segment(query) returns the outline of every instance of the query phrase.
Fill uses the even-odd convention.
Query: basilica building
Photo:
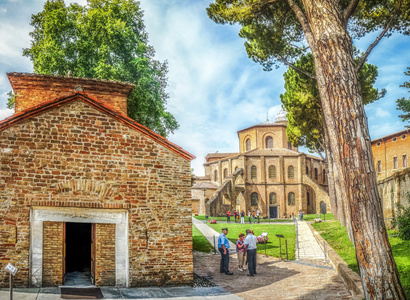
[[[274,122],[267,121],[238,131],[239,147],[239,153],[210,153],[205,158],[205,176],[198,178],[197,184],[193,186],[193,193],[199,201],[198,213],[204,212],[211,216],[224,216],[228,210],[251,212],[259,210],[263,218],[287,218],[293,215],[297,215],[301,209],[305,213],[319,213],[321,203],[326,203],[328,212],[330,212],[330,206],[327,188],[327,181],[324,161],[320,158],[301,152],[287,140],[286,131],[287,124],[286,113],[282,110],[276,117]],[[214,186],[212,197],[206,197],[209,192],[204,186]],[[198,193],[198,189],[202,189],[202,193]]]

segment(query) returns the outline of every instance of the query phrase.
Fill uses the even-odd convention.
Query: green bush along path
[[[311,224],[340,256],[347,263],[349,267],[357,273],[359,273],[353,244],[349,240],[345,227],[340,226],[340,221],[329,221],[331,222],[317,223]],[[388,237],[392,248],[393,254],[399,273],[402,286],[407,299],[410,299],[410,241],[406,241],[396,237]]]
[[[193,246],[193,250],[204,252],[212,252],[214,248],[213,247],[206,238],[201,232],[195,225],[192,225],[192,230]]]

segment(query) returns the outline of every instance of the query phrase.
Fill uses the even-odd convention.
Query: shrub
[[[410,240],[410,206],[406,207],[400,204],[398,204],[397,213],[397,224],[399,232],[398,235],[401,239],[406,240]],[[410,204],[410,193],[407,193],[407,200]]]

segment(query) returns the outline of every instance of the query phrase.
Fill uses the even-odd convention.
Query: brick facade
[[[43,233],[43,268],[44,269],[42,286],[58,286],[63,284],[64,272],[63,268],[64,268],[63,262],[64,258],[64,222],[44,222]]]
[[[403,170],[410,166],[408,160],[410,157],[410,129],[406,129],[381,138],[376,139],[371,141],[374,162],[377,175],[377,181],[382,180],[392,175],[396,172]]]
[[[212,207],[221,207],[217,213],[220,217],[225,215],[227,209],[255,213],[258,209],[263,217],[274,215],[274,210],[277,210],[276,214],[279,218],[297,215],[301,209],[305,213],[318,213],[321,201],[327,204],[327,209],[330,213],[330,202],[327,194],[327,183],[325,165],[322,159],[299,152],[296,147],[289,144],[286,135],[286,122],[281,120],[274,123],[268,121],[242,130],[238,131],[239,147],[240,153],[214,153],[206,155],[205,175],[211,183],[221,187],[230,179],[237,168],[244,170],[243,175],[236,179],[235,186],[244,190],[236,196],[233,192],[222,199],[223,205],[212,204]],[[221,201],[215,195],[210,201]],[[257,201],[252,201],[252,195],[257,195]],[[304,180],[304,174],[310,177],[309,181]],[[205,195],[208,190],[201,191]],[[289,199],[294,196],[294,202]],[[199,190],[195,195],[200,196]],[[234,196],[236,199],[227,199]],[[222,187],[220,191],[226,191]],[[318,189],[322,192],[317,194]],[[270,171],[273,167],[274,172]]]
[[[0,122],[0,264],[14,263],[19,270],[15,278],[16,286],[30,286],[30,261],[36,258],[30,255],[30,219],[35,209],[59,210],[65,208],[80,209],[85,213],[89,210],[113,210],[127,213],[128,234],[127,285],[136,286],[167,284],[190,284],[193,279],[193,269],[190,189],[191,183],[190,161],[193,156],[132,120],[112,110],[101,102],[79,92],[21,113]],[[0,272],[0,285],[7,286],[8,277],[2,266]],[[108,272],[109,279],[112,283],[112,273]],[[44,221],[43,227],[49,230]]]

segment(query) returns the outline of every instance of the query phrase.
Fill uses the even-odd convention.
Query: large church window
[[[289,166],[288,169],[288,177],[289,179],[293,179],[294,177],[294,168],[293,166]]]
[[[228,170],[226,167],[223,172],[223,174],[224,180],[228,175]]]
[[[251,169],[251,179],[253,179],[257,178],[257,170],[256,166],[252,166]]]
[[[246,151],[250,151],[251,149],[251,140],[248,138],[246,141]]]
[[[214,181],[217,182],[218,178],[218,173],[216,169],[214,172]]]
[[[295,193],[291,192],[288,195],[288,205],[290,206],[294,206],[295,204]]]
[[[251,206],[257,206],[258,204],[258,194],[255,192],[251,194]]]
[[[276,177],[276,167],[274,165],[270,165],[268,171],[270,180],[271,179],[275,179]]]
[[[268,136],[265,141],[266,145],[266,149],[272,149],[273,147],[273,138],[270,136]]]
[[[277,204],[277,197],[276,193],[273,192],[269,194],[269,203],[270,205],[275,204]]]

